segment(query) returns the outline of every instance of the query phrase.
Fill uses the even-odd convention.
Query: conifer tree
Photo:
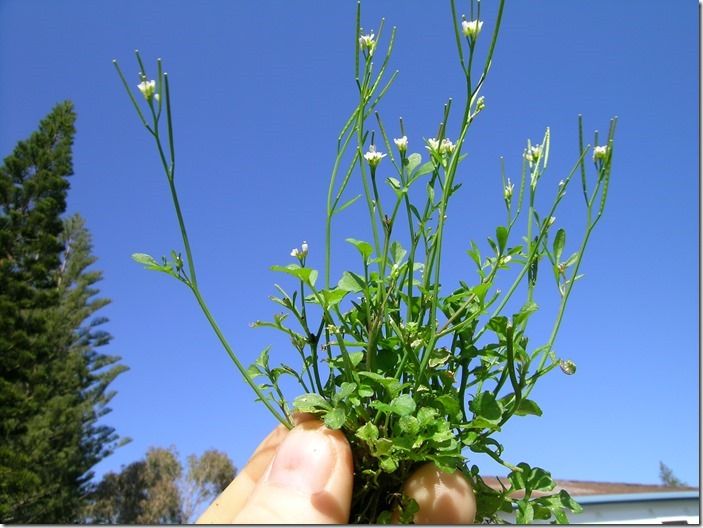
[[[118,438],[113,429],[97,423],[112,396],[106,388],[124,368],[116,364],[120,359],[99,353],[96,348],[109,342],[110,335],[98,328],[106,320],[92,316],[109,301],[94,298],[101,273],[87,270],[93,260],[89,235],[79,216],[62,221],[72,167],[72,145],[75,132],[75,113],[69,101],[56,106],[27,140],[20,142],[0,167],[0,367],[0,523],[64,523],[78,520],[92,476],[89,470],[116,447]]]

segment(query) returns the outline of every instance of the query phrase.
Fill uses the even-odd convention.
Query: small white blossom
[[[154,95],[156,85],[155,80],[144,80],[136,86],[148,102],[155,96]]]
[[[551,216],[548,221],[548,226],[549,226],[553,225],[556,220],[557,219],[553,216]]]
[[[507,201],[511,199],[513,194],[514,186],[511,182],[511,181],[508,177],[507,183],[504,188],[504,199]]]
[[[440,153],[443,154],[450,154],[454,151],[455,147],[455,146],[449,139],[445,138],[441,140],[441,143],[439,149]]]
[[[563,187],[565,184],[564,180],[560,180],[558,184],[559,187]]]
[[[440,141],[434,138],[431,138],[427,140],[428,145],[426,147],[432,154],[436,154],[441,155],[451,154],[455,150],[455,146],[450,139],[445,138]]]
[[[428,145],[425,147],[432,153],[440,154],[439,153],[440,142],[437,139],[433,138],[431,138],[427,140]]]
[[[509,263],[512,259],[512,255],[508,255],[503,257],[500,260],[500,264],[505,264]]]
[[[608,148],[607,146],[596,146],[593,151],[593,157],[594,161],[603,160],[605,159],[607,154]]]
[[[403,136],[399,138],[396,138],[393,140],[399,151],[400,152],[402,153],[407,151],[408,144],[408,140],[407,136]]]
[[[369,55],[372,55],[376,46],[375,36],[373,32],[366,35],[361,35],[359,38],[359,44],[360,48],[364,51],[368,51]]]
[[[531,146],[525,151],[525,158],[532,164],[538,161],[541,154],[541,146],[537,145]]]
[[[370,144],[368,152],[364,154],[364,157],[372,168],[375,168],[385,156],[387,155],[376,151],[376,147]]]
[[[472,40],[472,41],[476,39],[482,28],[483,22],[479,20],[473,20],[469,21],[464,19],[462,22],[462,30],[465,36]]]
[[[482,111],[485,107],[485,97],[482,96],[477,100],[476,105],[476,111],[478,112]]]
[[[293,257],[297,258],[302,261],[303,258],[307,256],[308,252],[308,245],[306,241],[303,241],[303,242],[300,249],[299,248],[295,248],[291,251],[290,255]]]

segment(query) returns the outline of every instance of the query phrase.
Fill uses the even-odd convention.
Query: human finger
[[[258,523],[269,524],[289,523],[302,524],[329,523],[347,523],[349,517],[353,480],[353,467],[350,447],[342,432],[330,430],[317,420],[309,420],[298,425],[286,434],[266,470],[259,480],[245,504],[234,519],[234,523],[254,524]]]
[[[197,520],[197,524],[230,524],[245,504],[259,480],[271,462],[277,449],[289,431],[287,427],[281,424],[272,431],[259,445],[252,455],[244,468],[239,472],[235,478],[220,494]],[[294,422],[302,423],[313,418],[312,414],[300,414],[294,415]]]
[[[473,524],[476,513],[476,501],[473,488],[464,475],[458,470],[452,473],[445,473],[432,463],[427,463],[416,470],[404,484],[403,492],[418,503],[419,509],[414,518],[415,524]]]

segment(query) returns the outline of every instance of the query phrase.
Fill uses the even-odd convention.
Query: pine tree
[[[94,260],[90,253],[90,237],[79,217],[63,221],[69,177],[72,173],[72,146],[74,134],[75,113],[69,101],[56,106],[27,140],[20,142],[0,168],[0,360],[0,523],[63,523],[78,520],[89,486],[90,468],[116,448],[118,437],[111,428],[96,423],[108,410],[106,406],[112,396],[105,389],[124,368],[116,364],[119,358],[99,354],[96,348],[107,343],[111,336],[97,328],[104,322],[103,318],[89,319],[108,301],[94,298],[100,273],[86,270]]]

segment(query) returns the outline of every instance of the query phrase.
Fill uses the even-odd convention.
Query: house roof
[[[557,486],[551,492],[533,492],[533,496],[557,493],[564,488],[570,495],[574,497],[633,494],[660,494],[698,491],[698,488],[687,486],[667,486],[652,484],[619,483],[583,481],[575,480],[555,479]],[[489,486],[498,490],[502,489],[498,478],[494,477],[482,477],[485,483]],[[507,488],[509,484],[507,478],[499,478]],[[518,497],[521,495],[517,494],[514,496]]]

